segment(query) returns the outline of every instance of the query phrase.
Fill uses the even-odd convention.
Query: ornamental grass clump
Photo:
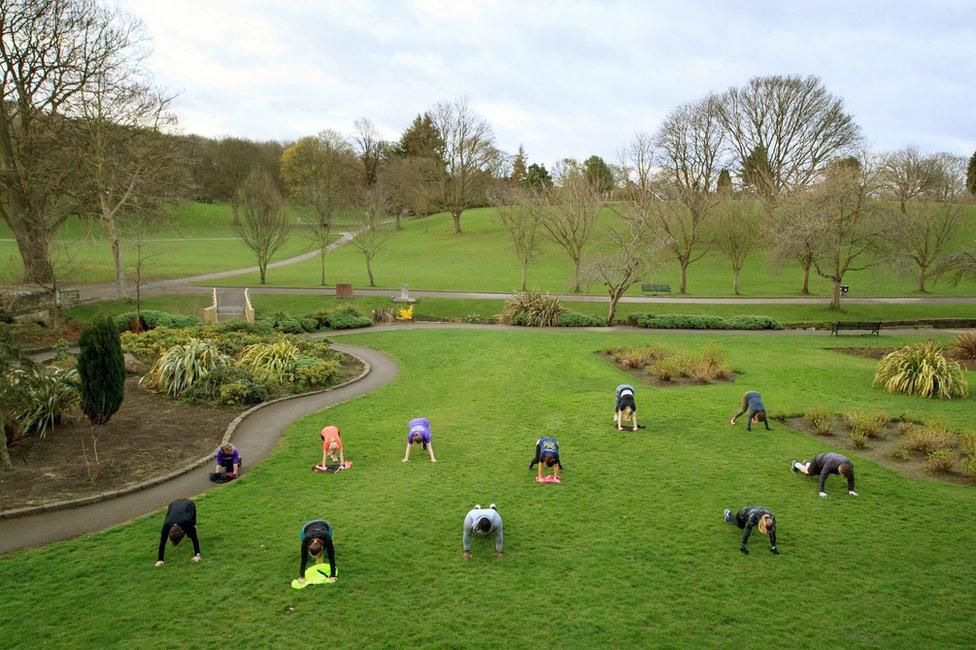
[[[552,327],[557,325],[558,318],[565,310],[561,305],[559,298],[555,296],[544,295],[535,291],[520,291],[507,300],[503,311],[500,317],[500,321],[505,324],[520,325],[534,327]]]
[[[965,332],[958,335],[953,344],[954,355],[958,358],[965,359],[976,359],[976,332]]]
[[[927,456],[925,461],[928,471],[934,474],[941,474],[952,473],[956,465],[960,459],[960,454],[954,450],[946,449],[942,449],[931,452]]]
[[[877,365],[874,383],[875,387],[881,387],[891,393],[902,393],[910,395],[948,399],[967,396],[969,391],[967,382],[959,363],[947,359],[939,346],[929,341],[913,345],[905,346],[886,355]]]
[[[192,339],[185,343],[174,346],[163,353],[142,379],[140,383],[174,397],[179,396],[197,381],[206,376],[217,368],[228,365],[231,361],[229,357],[221,353],[213,341],[202,339]]]
[[[891,419],[887,412],[879,410],[871,413],[864,413],[856,411],[849,411],[844,413],[842,418],[846,426],[850,429],[852,433],[856,432],[867,438],[872,439],[881,437],[885,428],[889,423]]]
[[[825,436],[830,434],[832,428],[830,415],[825,409],[819,408],[808,408],[804,413],[804,418],[808,423],[817,435]]]
[[[292,381],[298,360],[301,355],[299,348],[286,339],[272,343],[261,343],[249,346],[245,348],[238,360],[238,365],[248,371],[256,378],[271,383],[279,383]]]

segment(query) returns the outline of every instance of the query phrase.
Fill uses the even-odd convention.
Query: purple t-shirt
[[[408,443],[412,442],[412,437],[416,434],[421,434],[423,443],[428,444],[431,442],[430,420],[426,418],[416,418],[409,421],[408,426],[408,434],[407,439]]]
[[[216,464],[221,465],[228,457],[219,447],[216,453]],[[233,464],[239,463],[239,450],[235,447],[232,454],[229,456]]]

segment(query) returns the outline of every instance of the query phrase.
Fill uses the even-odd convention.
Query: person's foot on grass
[[[794,460],[791,461],[791,470],[794,474],[795,473],[799,471],[799,469],[797,465],[798,461],[794,459]]]
[[[731,509],[725,509],[724,512],[724,521],[727,523],[731,523],[732,519],[732,513]]]
[[[479,504],[475,504],[474,507],[474,509],[481,509],[481,505]]]
[[[471,557],[471,553],[468,551],[463,551],[461,559],[464,561],[469,560]]]
[[[496,511],[497,513],[497,509],[496,504],[492,503],[493,504],[490,504],[489,508]]]
[[[496,558],[502,558],[503,556],[503,552],[497,550],[495,554]]]

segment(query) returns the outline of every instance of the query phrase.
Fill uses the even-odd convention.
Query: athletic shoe
[[[481,505],[479,504],[475,504],[474,509],[481,509]]]
[[[497,509],[496,504],[492,503],[493,504],[490,504],[489,508],[496,511],[497,513]]]
[[[797,466],[797,461],[794,459],[791,463],[791,471],[795,473],[799,471],[798,467]]]
[[[724,519],[726,523],[731,523],[732,519],[732,511],[729,509],[725,509],[724,512]]]

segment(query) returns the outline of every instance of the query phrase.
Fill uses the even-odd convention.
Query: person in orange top
[[[328,467],[327,463],[330,456],[333,461],[338,461],[338,467],[337,472],[345,468],[345,462],[343,454],[343,448],[340,436],[340,431],[338,427],[329,425],[323,428],[320,434],[323,442],[323,453],[321,465],[322,469]]]

